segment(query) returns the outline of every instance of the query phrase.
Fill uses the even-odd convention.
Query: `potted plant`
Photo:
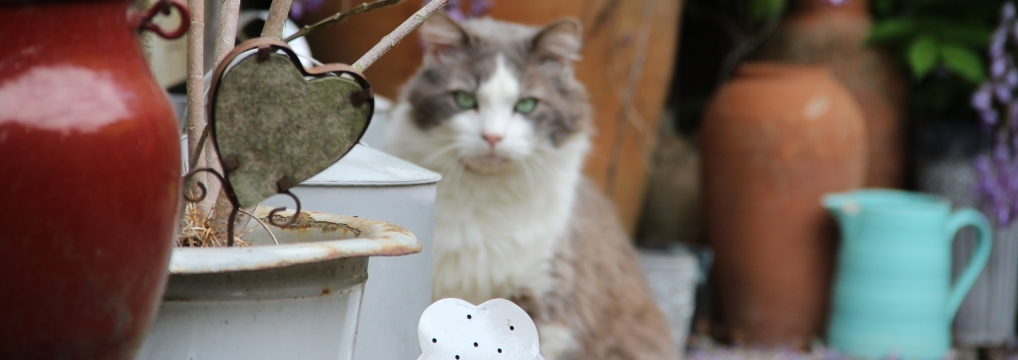
[[[957,206],[981,207],[994,224],[995,239],[989,262],[961,306],[954,324],[955,342],[966,347],[989,347],[1002,345],[1014,335],[1015,296],[1018,285],[1018,233],[1004,215],[1010,187],[999,182],[1013,178],[1008,171],[1013,169],[1013,147],[1005,144],[1013,137],[1007,128],[1011,117],[1006,109],[1014,87],[1007,82],[1018,83],[1018,76],[1007,54],[1013,46],[1014,5],[1000,1],[985,1],[965,3],[932,1],[926,2],[885,0],[875,2],[875,14],[878,19],[869,36],[869,41],[886,47],[895,53],[901,65],[912,74],[910,107],[912,122],[914,179],[917,189],[946,196]],[[954,244],[954,276],[959,275],[975,248],[975,232],[965,229]]]
[[[358,318],[365,286],[369,256],[395,256],[415,253],[421,250],[421,244],[413,234],[398,226],[380,221],[314,212],[301,212],[296,222],[287,226],[275,226],[269,219],[273,208],[259,207],[252,215],[256,220],[243,238],[249,246],[176,248],[170,262],[170,277],[156,321],[140,352],[140,359],[168,358],[189,354],[203,358],[284,359],[352,359]]]
[[[188,101],[190,172],[185,178],[189,191],[184,233],[170,260],[170,279],[156,322],[142,349],[143,358],[169,357],[347,359],[352,358],[359,311],[367,274],[368,257],[412,254],[421,251],[421,242],[409,231],[393,224],[361,218],[301,211],[299,199],[288,190],[342,157],[364,133],[373,108],[370,86],[360,73],[392,45],[387,41],[379,44],[351,66],[332,64],[306,69],[301,66],[299,58],[281,40],[281,26],[289,11],[290,1],[276,0],[272,4],[262,37],[232,47],[232,41],[216,41],[228,48],[216,49],[218,65],[212,75],[205,104],[199,66],[189,68]],[[389,38],[400,39],[446,2],[434,1],[397,28]],[[223,3],[220,39],[234,39],[238,0]],[[276,192],[298,199],[294,211],[254,206]],[[201,64],[201,48],[189,50],[189,64]],[[392,2],[387,0],[361,6],[365,12]],[[192,32],[191,42],[201,44],[200,33]],[[210,175],[192,184],[189,180],[197,174]],[[201,206],[202,197],[214,200],[206,209]],[[329,24],[324,23],[306,28],[305,33]],[[191,229],[219,237],[202,237]],[[338,14],[334,22],[351,14]],[[209,114],[205,128],[203,109]]]

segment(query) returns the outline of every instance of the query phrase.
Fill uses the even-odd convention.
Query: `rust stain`
[[[317,229],[323,232],[335,232],[339,230],[343,230],[346,236],[348,232],[352,232],[356,236],[360,236],[360,231],[348,225],[347,224],[316,220],[307,213],[302,211],[295,222],[283,228],[283,229],[296,230],[300,233],[304,233],[310,229]],[[274,215],[273,220],[278,223],[289,221],[288,217],[280,215]],[[266,217],[264,220],[268,220]]]
[[[332,291],[330,287],[324,287],[323,289],[322,287],[321,295],[324,296],[329,295],[333,292]]]

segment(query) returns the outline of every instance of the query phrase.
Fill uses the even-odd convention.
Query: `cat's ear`
[[[443,13],[439,12],[432,15],[421,27],[421,37],[428,53],[432,53],[461,47],[467,44],[469,40],[469,36],[463,28],[454,20]]]
[[[550,23],[537,33],[533,39],[532,53],[543,58],[550,58],[571,61],[580,59],[579,53],[582,45],[582,25],[580,21],[573,17],[566,17]]]

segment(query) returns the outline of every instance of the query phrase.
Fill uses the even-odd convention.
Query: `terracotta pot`
[[[500,20],[540,25],[565,16],[581,18],[586,33],[582,59],[576,65],[576,75],[586,86],[594,108],[596,132],[593,149],[583,172],[614,199],[625,227],[632,233],[640,214],[660,115],[670,86],[679,33],[682,0],[632,1],[590,0],[494,0],[486,15]],[[422,6],[423,1],[412,0],[381,10],[354,17],[310,35],[308,39],[314,55],[321,61],[351,63]],[[420,65],[423,56],[416,34],[411,34],[364,73],[378,93],[392,99]],[[627,112],[623,109],[622,93],[627,86],[643,24],[649,28],[648,44],[638,81],[634,82],[635,97]],[[351,0],[332,0],[300,22],[310,23],[361,3]],[[647,3],[654,6],[651,13],[645,12]],[[615,148],[618,155],[613,162]]]
[[[723,320],[734,341],[770,346],[801,346],[823,329],[829,295],[835,234],[833,221],[819,203],[822,194],[862,187],[865,173],[865,127],[860,109],[846,89],[837,82],[826,68],[768,63],[750,63],[742,66],[732,81],[720,89],[707,108],[701,131],[702,178],[707,238],[716,255],[713,275]]]
[[[816,0],[799,0],[795,9],[786,17],[770,40],[763,45],[760,58],[769,61],[779,61],[803,64],[827,64],[832,70],[836,78],[851,92],[862,109],[867,127],[867,140],[869,145],[866,186],[900,188],[905,184],[907,85],[892,57],[874,47],[864,46],[866,37],[871,27],[868,0],[850,0],[839,6],[831,6]]]
[[[138,24],[129,17],[131,1],[48,1],[8,3],[0,6],[0,34],[6,48],[0,55],[0,162],[3,228],[0,259],[0,358],[91,359],[132,359],[150,325],[167,278],[169,255],[177,226],[180,192],[180,165],[179,134],[169,100],[152,78],[136,38]]]

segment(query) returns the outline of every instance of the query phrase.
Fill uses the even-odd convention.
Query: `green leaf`
[[[937,63],[939,59],[939,45],[933,36],[923,36],[912,42],[908,50],[908,59],[915,78],[920,79],[926,76],[933,68]]]
[[[904,38],[912,34],[915,29],[915,24],[911,19],[903,18],[893,18],[875,24],[871,29],[867,38],[867,43],[886,43]]]
[[[873,7],[876,13],[882,16],[886,16],[890,15],[893,11],[896,4],[894,0],[875,0]]]
[[[749,8],[751,19],[755,22],[761,22],[769,18],[780,16],[785,9],[788,2],[787,0],[750,0],[749,4]]]
[[[983,63],[976,52],[968,48],[955,44],[950,43],[942,45],[940,51],[945,66],[962,77],[970,82],[976,83],[982,82],[986,78],[986,74]]]
[[[940,28],[943,39],[955,42],[971,47],[984,48],[989,45],[994,30],[982,24],[949,24]]]

